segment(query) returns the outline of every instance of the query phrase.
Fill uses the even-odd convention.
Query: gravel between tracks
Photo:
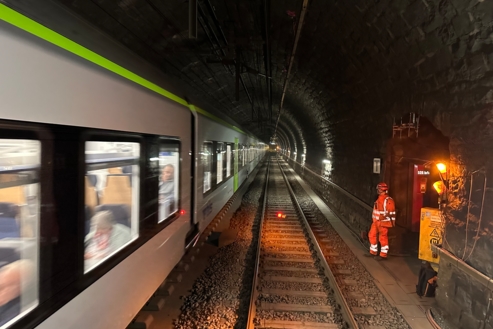
[[[231,220],[230,227],[238,231],[235,242],[218,250],[217,254],[212,257],[209,266],[195,283],[190,294],[185,298],[181,314],[175,324],[176,329],[228,329],[245,329],[253,270],[253,260],[255,240],[251,241],[259,230],[254,224],[259,220],[259,205],[264,179],[266,166],[264,165],[249,190],[244,196],[240,207]],[[332,248],[346,263],[342,265],[332,265],[333,268],[351,270],[352,274],[344,279],[357,280],[358,285],[342,285],[343,293],[358,292],[364,295],[365,299],[347,299],[351,307],[372,307],[378,314],[374,316],[356,316],[357,323],[399,329],[408,329],[409,327],[400,313],[388,303],[375,284],[373,279],[332,227],[296,181],[293,188],[299,198],[304,209],[310,209],[319,221],[331,241]],[[310,313],[296,314],[288,312],[278,312],[259,310],[256,317],[283,320],[323,322],[328,323],[340,323],[341,319],[331,313]],[[275,303],[291,303],[325,305],[335,305],[333,298],[260,295],[260,301]],[[273,285],[263,282],[262,286],[269,284],[269,288],[282,289],[322,291],[331,291],[328,283],[325,279],[322,284],[284,282]],[[264,260],[264,266],[280,267],[285,266],[303,269],[316,269],[320,272],[320,264],[282,261],[283,255],[264,254],[264,257],[276,258],[280,260]],[[292,244],[292,247],[266,247],[263,251],[286,250],[307,251],[302,242],[282,240],[286,244]],[[282,229],[269,230],[269,242],[285,238],[293,238],[293,235],[284,235]],[[317,273],[298,272],[295,276],[304,277],[318,277]],[[265,274],[274,276],[286,274],[281,271],[269,271]],[[302,259],[307,257],[303,255],[295,256]]]
[[[258,233],[253,225],[259,219],[258,210],[264,179],[258,179],[265,176],[265,165],[258,172],[257,178],[253,181],[248,191],[243,197],[241,205],[231,219],[230,227],[238,232],[235,242],[221,248],[211,259],[210,263],[205,271],[196,281],[189,295],[185,298],[181,313],[175,324],[175,329],[227,329],[231,328],[240,329],[246,328],[242,324],[246,323],[247,312],[250,293],[253,270],[250,264],[254,251],[252,247],[254,234]]]

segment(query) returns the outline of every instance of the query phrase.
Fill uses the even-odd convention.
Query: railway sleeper
[[[292,222],[294,223],[277,223],[270,221],[269,221],[265,223],[267,229],[284,228],[291,228],[296,227],[300,227],[302,226],[298,223]]]
[[[311,255],[311,252],[307,251],[279,251],[277,250],[273,251],[265,250],[262,252],[272,254],[292,255]],[[266,249],[270,248],[268,247],[269,248],[264,248]],[[276,246],[275,244],[274,246]]]
[[[296,233],[302,234],[301,233],[304,231],[300,228],[296,229],[278,228],[266,228],[264,231],[265,234],[274,233],[282,234],[287,233],[291,234]]]
[[[271,261],[276,262],[274,261],[283,262],[289,262],[306,263],[313,263],[313,260],[311,259],[299,258],[281,258],[269,257],[265,257],[264,256],[263,261]]]
[[[365,297],[362,293],[358,292],[349,292],[347,295],[348,298],[353,299],[360,300],[365,299]]]
[[[260,324],[255,328],[261,329],[265,328],[280,329],[297,329],[301,328],[312,329],[337,329],[340,327],[336,324],[332,324],[315,322],[296,321],[274,320],[262,320]]]
[[[324,298],[328,297],[326,292],[316,291],[298,291],[294,290],[274,289],[267,289],[265,288],[261,290],[261,294],[264,296],[268,296],[272,295],[279,296],[289,296],[310,297],[320,297]]]
[[[318,278],[311,278],[295,277],[275,276],[264,276],[262,279],[265,281],[269,281],[288,282],[311,283],[317,283],[321,284],[323,283],[322,279]]]
[[[297,304],[275,303],[270,303],[261,301],[260,310],[270,310],[284,312],[303,312],[326,313],[333,313],[333,307],[326,305],[311,305]]]
[[[306,239],[302,238],[278,238],[276,239],[272,239],[268,241],[266,241],[272,243],[272,241],[283,241],[300,242],[306,242]]]
[[[270,266],[264,266],[263,269],[265,271],[284,271],[303,272],[314,273],[318,273],[318,270],[315,268],[308,268],[290,267]]]
[[[355,315],[359,315],[370,316],[377,315],[377,312],[371,307],[352,307],[352,313]]]
[[[304,247],[308,248],[308,247],[302,244],[283,243],[277,243],[274,241],[269,241],[268,244],[269,242],[268,248],[271,247],[282,247],[291,248],[295,247],[299,248],[300,247]]]

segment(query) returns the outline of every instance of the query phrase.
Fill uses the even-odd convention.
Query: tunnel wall
[[[491,299],[493,296],[493,281],[486,276],[479,273],[463,262],[458,260],[455,256],[443,250],[440,254],[440,272],[439,289],[437,289],[436,298],[441,309],[446,311],[445,315],[448,320],[459,328],[476,329],[493,329],[493,323]]]
[[[316,35],[315,31],[325,31],[312,43],[321,45],[316,52],[329,56],[330,60],[313,63],[312,74],[333,70],[330,79],[323,80],[330,97],[321,109],[318,121],[330,120],[329,131],[318,128],[327,141],[327,149],[332,151],[332,181],[371,205],[376,196],[374,184],[385,177],[371,173],[373,158],[386,158],[386,142],[392,137],[393,119],[411,111],[427,117],[449,140],[450,163],[448,203],[445,208],[445,235],[443,241],[444,248],[490,278],[493,274],[493,198],[491,191],[493,159],[493,1],[469,0],[456,0],[446,1],[432,0],[374,1],[356,0],[340,1],[328,0],[314,3],[309,14],[326,13],[324,20],[311,27],[308,22],[304,32]],[[477,296],[471,284],[473,279],[464,274],[453,278],[463,288],[462,299],[472,302]],[[345,197],[328,191],[330,202],[344,208]],[[439,293],[437,299],[454,297]],[[451,280],[445,275],[439,274],[439,280]]]
[[[371,205],[377,196],[373,186],[384,176],[372,174],[372,158],[386,158],[387,142],[391,139],[393,120],[409,112],[415,112],[428,118],[434,126],[449,139],[450,163],[448,204],[445,210],[446,220],[444,247],[484,274],[493,277],[493,217],[493,196],[490,190],[493,168],[493,60],[493,1],[467,0],[440,1],[436,0],[374,1],[354,0],[340,2],[330,0],[314,4],[311,10],[319,12],[329,12],[330,19],[324,20],[324,31],[331,35],[330,43],[318,51],[331,55],[334,59],[327,63],[325,68],[339,67],[337,76],[330,77],[337,82],[329,92],[332,96],[324,106],[318,121],[331,120],[330,130],[320,128],[321,134],[327,137],[327,147],[332,153],[332,181]],[[334,193],[332,203],[344,203],[344,199]],[[306,32],[316,27],[307,26]]]

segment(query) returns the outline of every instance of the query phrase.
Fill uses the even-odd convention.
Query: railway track
[[[314,329],[359,328],[342,293],[335,276],[326,260],[338,256],[326,246],[330,243],[324,234],[323,229],[311,219],[315,218],[309,212],[304,214],[278,161],[269,163],[261,214],[255,268],[247,327],[248,329],[273,328],[309,328]]]

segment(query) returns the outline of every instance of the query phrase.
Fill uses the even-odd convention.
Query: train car
[[[200,160],[197,167],[196,201],[196,221],[199,225],[199,230],[203,230],[243,183],[264,155],[264,144],[252,137],[244,134],[239,134],[236,127],[225,128],[218,123],[202,115],[198,115],[197,134],[197,145],[200,155]]]
[[[116,69],[87,48],[66,51],[70,40],[59,35],[50,40],[50,32],[40,27],[33,32],[36,22],[0,4],[0,41],[2,45],[0,69],[0,328],[125,328],[184,254],[187,242],[205,228],[259,161],[258,141],[235,127],[211,116],[190,111],[191,106],[178,97],[165,97],[161,87],[120,67]],[[125,57],[117,46],[118,57]],[[113,44],[109,38],[104,46]]]

